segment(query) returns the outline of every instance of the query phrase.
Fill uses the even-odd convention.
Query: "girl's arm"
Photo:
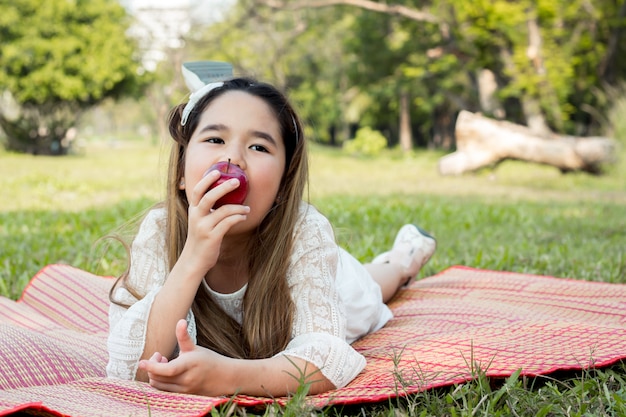
[[[366,364],[365,358],[347,342],[347,323],[346,310],[337,288],[337,280],[343,279],[337,275],[340,259],[340,251],[335,241],[333,231],[329,221],[312,206],[303,206],[303,219],[298,228],[291,257],[291,266],[288,280],[296,309],[293,326],[293,338],[288,344],[283,354],[289,357],[297,357],[316,365],[319,370],[337,388],[345,386],[363,370]]]
[[[189,232],[185,246],[177,263],[168,276],[165,234],[166,211],[162,208],[153,210],[144,219],[131,249],[131,268],[127,283],[135,292],[131,292],[124,288],[116,288],[114,296],[132,307],[127,309],[115,304],[111,305],[109,315],[110,332],[107,344],[109,355],[106,375],[117,378],[147,380],[147,376],[138,370],[138,360],[150,358],[155,351],[171,355],[176,347],[175,324],[181,318],[194,319],[190,309],[197,289],[206,272],[215,265],[223,237],[233,225],[245,219],[250,208],[236,205],[228,205],[212,212],[205,207],[212,207],[212,201],[222,195],[214,192],[219,188],[223,195],[235,186],[224,183],[215,190],[205,205],[203,196],[194,190],[195,205],[189,207]]]
[[[295,392],[302,383],[310,384],[308,393],[315,394],[333,389],[334,385],[312,364],[300,358],[291,358],[284,355],[278,355],[271,358],[254,360],[228,358],[205,348],[195,346],[188,334],[185,320],[180,320],[176,327],[176,335],[181,354],[171,362],[157,352],[148,360],[141,361],[139,367],[148,376],[150,384],[156,388],[168,391],[190,393],[211,396],[242,394],[257,396],[275,397],[284,396]]]
[[[179,260],[173,268],[164,284],[155,297],[151,307],[147,322],[143,352],[140,359],[147,359],[157,352],[161,352],[168,357],[172,356],[178,344],[173,330],[179,320],[187,317],[200,282],[203,278],[203,274],[197,272],[187,263]],[[148,382],[148,375],[139,367],[135,378],[140,381]]]
[[[171,358],[178,344],[174,330],[177,322],[187,317],[199,286],[206,273],[216,264],[223,238],[227,231],[235,224],[244,220],[250,208],[238,205],[227,205],[207,214],[200,204],[192,205],[189,210],[189,229],[187,239],[181,254],[154,300],[147,323],[145,343],[141,359],[149,359],[156,351]],[[137,373],[136,379],[147,382],[148,376],[139,369]]]
[[[111,303],[109,310],[109,334],[107,344],[109,360],[107,366],[107,376],[122,379],[135,379],[138,363],[143,353],[145,341],[147,323],[153,301],[163,284],[168,274],[167,257],[165,246],[165,209],[158,208],[150,211],[143,220],[131,248],[131,261],[129,274],[123,285],[114,289],[112,298],[123,305]]]
[[[107,367],[107,375],[111,377],[147,381],[147,375],[138,369],[140,359],[149,358],[156,350],[170,356],[176,346],[176,338],[174,330],[177,321],[182,318],[192,319],[190,308],[198,283],[198,273],[194,274],[192,264],[184,260],[178,262],[168,275],[165,229],[166,213],[164,208],[151,210],[143,221],[132,245],[130,270],[126,285],[115,290],[114,299],[131,306],[128,308],[112,303],[109,310],[109,335],[107,344],[109,356]]]
[[[156,354],[149,360],[140,362],[140,368],[147,373],[151,385],[164,390],[213,396],[239,394],[266,396],[282,396],[295,392],[302,382],[310,383],[310,393],[315,394],[346,385],[365,367],[365,359],[346,342],[345,333],[346,320],[335,284],[339,251],[334,241],[332,230],[327,220],[311,207],[298,231],[298,235],[293,252],[289,282],[297,311],[294,325],[293,338],[283,352],[271,358],[258,360],[244,360],[228,358],[204,348],[193,346],[186,330],[185,321],[177,323],[176,333],[181,352],[179,357],[169,362],[161,354]]]

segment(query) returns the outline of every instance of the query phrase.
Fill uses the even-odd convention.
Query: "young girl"
[[[270,85],[241,77],[207,86],[192,100],[171,110],[169,130],[174,140],[169,165],[166,201],[147,213],[132,244],[129,269],[111,290],[108,376],[146,381],[158,389],[212,396],[239,394],[276,397],[294,392],[302,382],[309,383],[312,394],[347,385],[365,366],[365,360],[349,343],[384,326],[392,315],[385,303],[410,279],[414,277],[435,251],[435,240],[413,225],[404,226],[397,234],[392,250],[378,256],[371,264],[363,265],[336,244],[330,222],[302,198],[308,175],[306,143],[300,121],[286,97]],[[216,201],[240,186],[235,178],[210,189],[220,176],[219,171],[204,172],[217,161],[229,161],[245,171],[249,190],[243,204],[227,204],[214,209]]]

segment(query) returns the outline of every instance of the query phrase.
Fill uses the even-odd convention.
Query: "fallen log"
[[[556,135],[543,136],[524,126],[505,121],[494,120],[481,115],[461,110],[455,125],[455,131],[457,150],[439,159],[439,171],[441,175],[457,175],[478,170],[485,167],[494,166],[507,159],[513,159],[554,166],[563,172],[578,171],[600,174],[604,165],[615,162],[617,143],[614,139],[603,137],[583,137]]]

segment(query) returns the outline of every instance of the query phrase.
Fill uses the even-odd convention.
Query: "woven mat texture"
[[[521,368],[522,375],[540,375],[559,370],[575,370],[609,365],[626,357],[626,285],[599,283],[525,274],[483,270],[456,265],[436,275],[416,282],[399,294],[390,305],[395,317],[383,329],[354,343],[354,347],[367,358],[367,368],[346,387],[307,399],[316,406],[371,403],[466,381],[475,377],[477,368],[490,377],[507,377]],[[0,417],[25,410],[43,415],[67,416],[136,415],[167,416],[201,416],[232,399],[176,394],[158,391],[146,384],[105,378],[108,292],[113,281],[66,265],[49,265],[36,275],[17,302],[0,297]],[[233,401],[243,406],[257,406],[273,401],[267,398],[236,396]],[[286,398],[273,399],[284,404]]]

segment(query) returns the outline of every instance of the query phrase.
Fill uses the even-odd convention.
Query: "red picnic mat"
[[[367,367],[348,386],[320,395],[307,397],[316,406],[369,403],[471,380],[479,367],[488,377],[507,377],[521,368],[522,375],[542,375],[558,370],[575,370],[609,365],[626,357],[626,285],[591,282],[526,274],[483,270],[454,266],[436,275],[416,282],[400,292],[390,305],[395,317],[382,329],[354,343],[354,347],[367,358]],[[0,417],[24,410],[57,416],[148,415],[157,416],[200,416],[232,399],[177,394],[155,390],[147,384],[105,378],[108,293],[112,281],[66,265],[49,265],[36,275],[17,302],[0,297]],[[273,400],[266,398],[238,396],[231,400],[242,406],[263,405]],[[274,399],[284,404],[287,399]]]

